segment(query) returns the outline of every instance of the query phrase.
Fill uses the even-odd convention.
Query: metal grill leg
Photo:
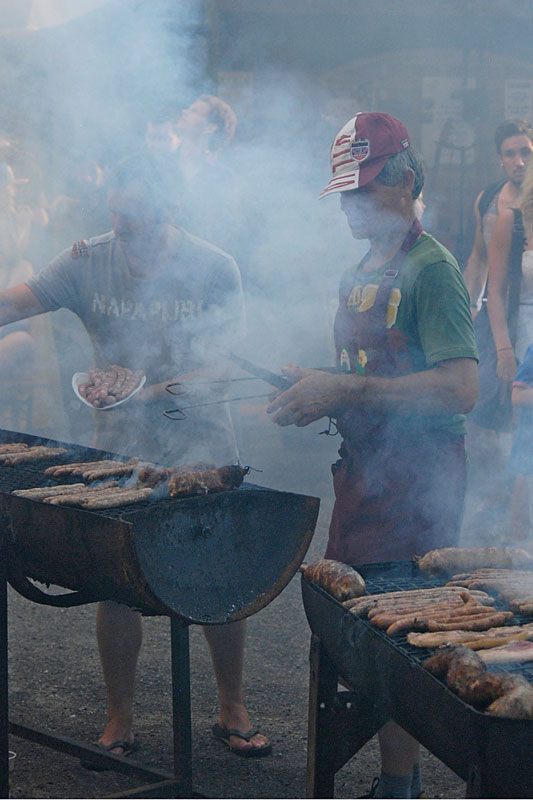
[[[331,716],[330,712],[336,697],[338,676],[336,668],[327,655],[317,636],[313,635],[311,639],[308,734],[307,775],[306,798],[334,798],[335,766],[331,757],[332,742],[335,742],[335,735],[330,724]]]
[[[9,766],[8,753],[9,747],[8,724],[8,633],[7,610],[7,544],[6,540],[7,532],[1,513],[0,516],[0,797],[9,798]]]
[[[182,788],[181,797],[193,797],[192,788],[192,758],[191,735],[190,667],[189,650],[189,635],[188,624],[172,617],[170,622],[171,632],[172,687],[173,709],[174,772]]]

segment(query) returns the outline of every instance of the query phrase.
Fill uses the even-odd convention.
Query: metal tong
[[[232,353],[227,353],[226,357],[238,364],[243,370],[251,373],[254,377],[237,378],[200,381],[182,382],[178,381],[170,383],[165,387],[167,392],[175,396],[184,395],[187,391],[187,386],[224,384],[255,380],[260,379],[279,389],[284,390],[290,387],[291,381],[283,375],[272,372]],[[271,392],[254,395],[249,395],[202,402],[180,407],[162,412],[166,417],[173,420],[184,420],[187,416],[185,411],[189,409],[230,402],[234,402],[243,400],[270,397]]]

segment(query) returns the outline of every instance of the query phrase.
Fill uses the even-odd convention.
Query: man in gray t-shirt
[[[42,273],[0,294],[0,326],[62,307],[72,310],[84,323],[93,344],[96,366],[105,367],[112,363],[146,372],[146,386],[130,401],[115,409],[96,412],[96,445],[103,449],[172,464],[207,458],[224,464],[237,458],[230,418],[223,404],[192,411],[184,422],[165,420],[160,410],[168,407],[167,382],[217,374],[217,352],[242,330],[243,302],[240,275],[235,261],[222,251],[170,223],[175,216],[175,189],[150,157],[137,156],[120,163],[110,175],[108,201],[113,232],[75,244],[72,250],[60,254]],[[108,699],[108,721],[99,743],[113,754],[128,754],[134,741],[132,711],[136,665],[142,637],[140,614],[125,606],[107,601],[98,605],[97,634]],[[264,735],[252,730],[242,695],[242,675],[245,623],[241,622],[204,628],[211,652],[219,693],[220,709],[216,732],[239,755],[266,755],[271,747]]]
[[[41,272],[28,280],[27,284],[46,311],[68,308],[80,318],[88,333],[94,349],[95,365],[104,369],[113,363],[147,374],[146,386],[132,401],[109,412],[95,412],[96,443],[98,447],[171,465],[190,461],[212,460],[218,463],[233,463],[236,459],[236,448],[228,409],[224,405],[189,411],[187,419],[180,423],[168,420],[161,412],[169,407],[170,396],[164,390],[165,385],[177,377],[206,367],[206,356],[218,345],[233,342],[242,328],[243,308],[240,275],[235,261],[222,251],[180,229],[171,228],[168,249],[157,275],[136,276],[131,273],[123,247],[113,232],[77,244],[57,257]],[[89,365],[79,365],[82,372]]]

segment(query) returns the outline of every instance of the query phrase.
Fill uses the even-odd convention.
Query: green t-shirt
[[[407,254],[398,285],[391,290],[387,312],[387,325],[395,342],[395,350],[403,373],[419,372],[433,367],[439,362],[454,358],[478,358],[470,310],[469,296],[459,267],[451,253],[430,235],[424,231]],[[364,271],[361,264],[345,272],[341,282],[340,299],[351,313],[366,311],[372,307],[387,264],[372,272]],[[465,432],[464,415],[423,414],[419,411],[413,414],[397,414],[397,422],[403,431],[439,430],[460,434]],[[337,342],[341,365],[348,355],[341,342]],[[356,365],[348,363],[349,368],[354,370]]]

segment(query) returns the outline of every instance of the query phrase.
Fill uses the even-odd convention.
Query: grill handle
[[[8,581],[12,588],[27,599],[40,604],[58,607],[72,607],[94,602],[99,599],[87,591],[76,591],[66,594],[55,595],[44,592],[36,586],[23,575],[10,573],[8,577]]]

